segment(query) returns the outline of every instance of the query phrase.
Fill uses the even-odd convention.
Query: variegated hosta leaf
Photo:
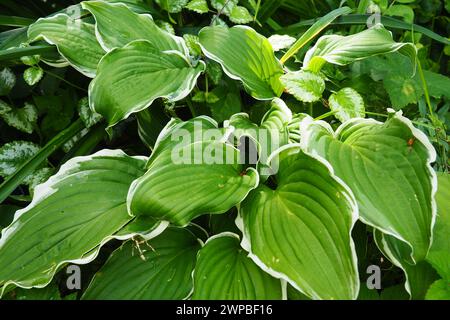
[[[126,196],[131,182],[144,173],[145,159],[130,157],[120,151],[103,150],[91,156],[74,158],[62,166],[59,172],[43,184],[36,187],[32,203],[27,207],[17,212],[11,225],[3,230],[0,242],[0,290],[2,294],[8,285],[14,285],[26,288],[46,286],[61,266],[68,262],[87,263],[95,258],[101,245],[111,238],[114,233],[133,218],[128,214],[126,206]]]
[[[438,173],[438,189],[436,194],[437,212],[436,220],[433,231],[433,242],[427,257],[427,261],[435,268],[443,279],[450,283],[450,211],[449,207],[450,191],[450,175],[447,173]]]
[[[414,261],[419,261],[425,258],[431,243],[431,231],[436,211],[434,196],[436,188],[436,176],[430,165],[435,159],[436,153],[425,135],[413,126],[411,122],[399,112],[394,114],[390,109],[391,116],[384,124],[371,119],[353,119],[344,123],[334,132],[328,124],[322,121],[313,122],[309,117],[300,124],[301,134],[301,142],[306,149],[322,156],[330,162],[336,173],[352,190],[358,202],[361,220],[370,225],[407,243],[412,249],[411,256]]]
[[[321,98],[323,93],[325,89],[325,83],[324,79],[321,75],[313,73],[308,71],[301,70],[294,72],[289,72],[279,78],[287,91],[291,94],[298,100],[304,102],[313,102],[317,101]]]
[[[365,118],[365,111],[364,102],[362,96],[355,90],[351,88],[347,87],[340,90],[330,95],[329,100],[329,104],[331,111],[335,112],[334,116],[342,122],[346,121],[353,118]]]
[[[377,245],[381,252],[396,266],[404,271],[406,280],[405,283],[405,288],[411,299],[418,300],[424,300],[427,290],[432,283],[439,278],[436,272],[427,261],[420,261],[414,264],[409,261],[411,249],[405,242],[399,240],[391,235],[385,234],[376,229],[374,231],[374,238]]]
[[[74,20],[65,14],[58,14],[49,18],[41,18],[29,27],[28,32],[28,38],[30,42],[42,39],[51,44],[56,45],[59,52],[72,66],[80,72],[89,77],[95,77],[98,63],[105,53],[96,39],[95,34],[94,25],[83,22],[80,20]]]
[[[273,151],[289,142],[289,133],[287,127],[293,116],[291,111],[281,99],[275,98],[271,103],[271,107],[264,116],[259,126],[251,121],[247,113],[239,113],[232,116],[229,121],[224,122],[224,127],[234,127],[233,135],[239,139],[243,136],[250,137],[256,145],[258,149],[258,158],[259,164],[265,168],[269,157]]]
[[[91,83],[89,91],[90,106],[98,113],[105,117],[111,126],[133,113],[140,111],[150,106],[155,99],[162,97],[172,101],[177,101],[186,97],[196,84],[196,80],[204,69],[204,63],[200,62],[197,66],[193,67],[181,53],[174,51],[162,52],[150,42],[138,40],[133,42],[122,48],[112,50],[102,59],[98,67],[97,76]]]
[[[96,34],[101,45],[107,51],[122,47],[135,40],[147,40],[156,48],[162,51],[173,50],[177,50],[186,55],[186,49],[181,38],[174,36],[158,27],[149,14],[138,14],[129,9],[127,6],[121,3],[112,4],[101,1],[86,1],[82,3],[82,7],[91,12],[95,19],[96,23]]]
[[[138,243],[129,241],[113,252],[109,259],[96,275],[83,295],[83,299],[126,299],[141,300],[184,299],[188,297],[192,291],[192,274],[195,264],[198,251],[201,247],[199,240],[187,229],[175,228],[171,227],[151,241]]]
[[[210,117],[204,116],[200,116],[187,121],[183,121],[179,119],[172,118],[160,133],[158,137],[148,162],[148,166],[165,150],[174,148],[180,143],[179,138],[184,137],[191,143],[202,141],[204,132],[215,130],[221,139],[224,135],[223,130],[218,129],[218,123]]]
[[[225,212],[241,201],[251,189],[255,188],[258,183],[258,174],[251,168],[247,170],[239,161],[239,151],[229,144],[224,142],[227,136],[223,129],[218,129],[215,121],[205,116],[201,116],[185,122],[177,120],[171,120],[162,131],[155,145],[154,151],[147,165],[148,171],[144,176],[136,180],[130,189],[128,200],[130,211],[137,216],[143,215],[169,221],[177,225],[185,225],[197,216],[208,213],[212,214]]]
[[[264,270],[275,277],[284,279],[309,297],[317,299],[356,299],[359,289],[359,284],[355,250],[350,234],[352,228],[357,218],[357,205],[350,190],[333,175],[331,167],[327,162],[303,152],[298,144],[291,144],[277,150],[272,156],[274,160],[278,160],[278,173],[273,177],[277,185],[272,188],[262,185],[250,193],[240,206],[237,223],[243,233],[242,247],[250,252],[250,257]]]
[[[239,238],[236,234],[230,233],[222,233],[208,239],[205,245],[199,252],[195,269],[193,274],[194,282],[194,290],[192,299],[211,300],[276,300],[282,298],[282,290],[281,281],[272,277],[259,268],[247,255],[247,253],[240,247]]]
[[[225,71],[231,78],[242,81],[246,89],[254,98],[265,100],[280,96],[283,90],[283,87],[279,79],[283,72],[281,65],[274,55],[272,47],[269,41],[250,27],[241,26],[237,26],[230,28],[219,26],[213,27],[205,27],[199,32],[200,44],[203,51],[207,57],[220,63]]]
[[[344,65],[379,54],[383,54],[397,51],[409,57],[414,61],[416,54],[416,49],[413,43],[398,43],[393,40],[392,33],[388,31],[381,25],[377,25],[371,28],[355,34],[347,36],[333,35],[322,36],[312,48],[307,52],[303,63],[305,68],[317,73],[326,62],[338,65]]]

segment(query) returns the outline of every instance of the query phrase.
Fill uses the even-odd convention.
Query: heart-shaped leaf
[[[10,284],[26,288],[43,287],[49,283],[54,275],[65,263],[72,262],[82,264],[92,261],[96,256],[102,244],[112,238],[114,233],[132,219],[126,208],[126,196],[131,182],[144,173],[145,159],[129,157],[120,151],[103,150],[93,155],[85,157],[73,158],[61,167],[60,171],[45,183],[36,187],[32,203],[27,207],[16,212],[14,220],[10,226],[2,230],[2,236],[0,240],[0,289],[2,294]]]
[[[213,27],[205,27],[199,32],[200,44],[203,51],[207,57],[221,64],[227,75],[234,79],[242,81],[247,90],[254,98],[265,100],[274,98],[280,96],[283,90],[283,86],[279,79],[283,72],[281,65],[275,57],[271,44],[265,37],[259,34],[251,28],[243,26],[237,26],[230,28],[219,26]]]
[[[282,298],[282,290],[281,281],[272,277],[259,268],[247,255],[247,253],[239,246],[239,238],[236,234],[228,233],[222,233],[208,239],[205,245],[199,252],[196,267],[193,274],[194,282],[194,290],[192,299],[211,300],[277,300]]]
[[[291,94],[298,100],[304,102],[313,102],[317,101],[321,98],[323,93],[325,89],[325,82],[323,76],[307,71],[302,70],[294,72],[289,72],[279,78],[283,84],[286,88],[287,92]]]
[[[391,116],[384,124],[371,119],[353,119],[344,123],[334,132],[326,122],[316,121],[306,117],[300,125],[302,145],[309,151],[319,154],[330,162],[336,173],[352,190],[358,202],[361,220],[370,225],[407,243],[412,249],[411,257],[415,261],[424,260],[431,243],[432,226],[436,213],[434,194],[436,190],[436,176],[430,165],[435,159],[436,153],[425,135],[413,126],[409,120],[401,115],[390,110]]]
[[[184,128],[173,122],[168,124],[157,144],[158,154],[150,159],[147,173],[132,184],[128,199],[129,210],[136,216],[147,215],[162,220],[166,220],[176,225],[183,226],[199,215],[224,213],[244,199],[250,190],[256,187],[258,183],[258,175],[254,169],[246,167],[239,162],[239,150],[227,143],[223,142],[223,130],[194,130],[201,127],[205,124],[204,118],[190,120]],[[191,131],[186,129],[192,125]]]
[[[192,273],[195,266],[197,253],[201,246],[200,242],[188,229],[172,228],[167,229],[164,233],[149,241],[135,242],[129,241],[124,244],[112,254],[106,263],[95,276],[84,294],[82,299],[109,299],[158,300],[171,299],[178,300],[187,298],[193,290]]]
[[[186,97],[193,88],[199,75],[204,69],[204,63],[200,62],[196,67],[192,66],[185,57],[176,51],[168,52],[162,52],[149,41],[133,41],[125,47],[112,50],[102,59],[98,67],[97,77],[91,83],[89,90],[90,107],[107,119],[110,126],[126,118],[131,114],[142,110],[150,106],[155,99],[162,97],[172,101],[177,101]]]
[[[272,156],[279,164],[278,174],[272,178],[272,184],[277,184],[271,188],[266,185],[262,185],[250,193],[240,206],[237,223],[243,233],[242,247],[250,253],[250,257],[264,270],[275,277],[285,279],[298,290],[314,299],[356,299],[359,289],[359,282],[356,261],[356,255],[350,233],[357,218],[357,207],[351,191],[333,175],[331,167],[325,160],[304,153],[298,144],[291,144],[277,150]]]

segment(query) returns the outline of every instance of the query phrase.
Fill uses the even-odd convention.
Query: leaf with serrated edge
[[[294,72],[289,72],[284,75],[280,77],[280,80],[286,88],[286,91],[293,95],[297,100],[304,102],[313,102],[317,101],[321,98],[323,93],[325,89],[325,82],[322,76],[308,71],[301,70]]]
[[[434,198],[437,187],[436,175],[431,166],[436,157],[436,152],[424,133],[414,127],[409,119],[402,116],[401,112],[394,113],[393,109],[388,109],[390,117],[384,124],[372,119],[352,119],[344,123],[334,132],[329,124],[323,121],[313,121],[310,117],[304,119],[300,125],[301,143],[304,148],[327,159],[334,168],[336,173],[354,192],[360,208],[360,220],[409,244],[412,250],[411,257],[413,261],[419,261],[425,258],[432,241],[432,230],[436,215],[436,204]]]
[[[365,113],[364,102],[362,96],[355,90],[351,88],[344,88],[336,92],[329,96],[329,104],[331,111],[335,112],[335,117],[342,122],[344,122],[352,118],[365,118]]]

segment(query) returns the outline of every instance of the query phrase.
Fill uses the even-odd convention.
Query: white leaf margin
[[[334,170],[330,163],[319,155],[308,152],[304,149],[300,143],[292,143],[282,146],[273,152],[268,159],[268,163],[271,163],[272,159],[279,155],[282,152],[288,149],[297,149],[307,155],[318,161],[325,166],[328,170],[332,179],[334,179],[348,194],[343,194],[344,198],[348,201],[352,209],[351,214],[351,221],[349,233],[350,245],[352,256],[353,267],[355,271],[355,284],[353,300],[356,300],[359,293],[360,287],[358,265],[358,261],[354,242],[351,233],[359,217],[359,209],[354,195],[352,191],[339,177],[335,175]],[[310,295],[297,285],[295,281],[289,278],[286,274],[276,271],[269,267],[252,251],[250,235],[248,231],[245,227],[243,218],[240,209],[240,205],[238,205],[238,214],[236,218],[235,223],[238,228],[242,233],[241,247],[248,252],[248,256],[265,272],[272,276],[288,283],[301,293],[309,297]],[[321,300],[320,295],[314,292],[313,299],[316,300]]]
[[[176,55],[184,59],[192,69],[197,71],[191,76],[184,80],[185,87],[179,86],[181,90],[165,95],[156,97],[149,101],[131,109],[125,113],[121,120],[111,124],[110,123],[106,129],[107,131],[119,122],[127,119],[131,115],[146,109],[152,105],[155,100],[161,98],[166,99],[171,102],[175,102],[183,99],[189,95],[189,94],[194,88],[200,75],[206,70],[206,63],[201,60],[198,62],[202,68],[196,70],[198,66],[192,66],[192,65],[188,58],[178,51],[172,50],[168,51],[161,51],[161,53],[170,55],[171,54]],[[116,51],[125,49],[139,42],[144,42],[151,43],[147,40],[135,40],[122,47],[113,49],[104,55],[99,62],[97,69],[97,75],[99,74],[100,68],[103,62],[108,56]],[[98,75],[90,82],[88,90],[89,106],[94,112],[99,113],[95,108],[95,104],[92,95],[93,88],[98,80]]]
[[[87,77],[92,78],[96,78],[96,70],[93,71],[89,68],[81,67],[71,62],[60,50],[58,45],[42,34],[40,34],[34,38],[29,38],[30,43],[37,40],[42,39],[51,45],[55,45],[58,52],[61,56],[65,59],[64,62],[56,62],[58,63],[50,62],[45,62],[51,66],[61,68],[59,67],[64,67],[69,65]],[[43,20],[47,21],[52,20],[56,20],[61,16],[70,20],[74,20],[66,14],[60,13],[53,16],[45,18],[39,18],[36,22],[29,26],[29,28]],[[29,37],[29,30],[27,33]],[[80,19],[80,23],[84,23],[81,21]]]
[[[97,157],[107,156],[112,157],[128,157],[145,161],[149,158],[141,156],[130,157],[121,150],[115,150],[105,149],[88,156],[76,157],[71,159],[61,166],[59,171],[45,182],[35,187],[34,196],[32,202],[26,207],[17,211],[14,216],[13,222],[1,232],[2,236],[0,239],[0,249],[17,227],[13,228],[12,223],[18,219],[26,212],[33,208],[51,195],[58,191],[58,189],[53,189],[52,185],[65,177],[70,171],[79,167],[80,163],[91,160]],[[157,236],[163,232],[168,227],[168,223],[161,221],[151,232],[145,235],[134,233],[120,236],[112,235],[105,238],[94,248],[90,251],[86,252],[81,258],[61,261],[57,264],[52,266],[47,270],[46,275],[47,280],[43,284],[33,285],[28,281],[6,281],[0,288],[0,299],[8,287],[15,286],[26,289],[37,288],[45,288],[52,280],[57,271],[66,264],[70,263],[83,265],[92,262],[98,255],[102,247],[108,242],[113,239],[122,240],[126,240],[138,235],[146,237],[145,239],[148,240]]]
[[[409,128],[414,138],[424,146],[428,152],[428,156],[426,162],[426,167],[430,178],[431,176],[431,204],[432,212],[430,230],[430,244],[428,250],[430,249],[433,241],[433,229],[436,221],[437,213],[437,205],[435,199],[438,186],[437,175],[430,163],[436,162],[436,152],[426,135],[412,124],[411,120],[403,116],[403,111],[396,111],[391,108],[387,108],[387,111],[390,116],[397,119]],[[350,119],[341,124],[334,132],[330,124],[322,120],[315,121],[314,119],[308,116],[300,122],[300,144],[305,151],[310,144],[311,136],[312,132],[311,127],[314,124],[320,126],[329,132],[330,136],[337,140],[337,139],[346,126],[353,123],[357,123],[382,125],[384,123],[371,118],[356,118]],[[365,219],[361,216],[358,217],[363,223],[379,230],[383,233],[388,234],[407,244],[411,248],[411,252],[410,256],[412,261],[416,262],[413,256],[414,250],[409,242],[404,239],[393,230],[380,227],[373,224]],[[318,155],[314,149],[311,153]],[[391,254],[388,258],[393,258]]]

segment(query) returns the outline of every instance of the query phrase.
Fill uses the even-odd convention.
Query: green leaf
[[[189,0],[156,0],[156,2],[160,5],[163,10],[165,10],[170,13],[177,13],[181,12],[184,7],[185,7]]]
[[[194,290],[192,299],[197,300],[279,300],[282,298],[282,288],[280,280],[273,278],[262,270],[248,257],[246,252],[239,246],[239,237],[235,234],[226,232],[209,238],[205,245],[198,254],[196,267],[193,275],[194,281]]]
[[[348,7],[343,7],[334,10],[322,17],[318,20],[305,32],[302,35],[295,43],[286,53],[281,59],[281,63],[285,63],[288,59],[294,55],[303,47],[311,41],[324,29],[337,18],[342,15],[349,14],[352,10]]]
[[[49,283],[55,273],[66,263],[72,262],[79,264],[88,263],[96,257],[101,246],[112,237],[115,232],[132,219],[127,212],[125,200],[131,182],[144,173],[145,159],[129,157],[120,151],[103,150],[91,156],[74,158],[62,166],[58,173],[36,188],[32,203],[27,207],[16,212],[15,218],[11,225],[2,231],[0,242],[0,296],[11,284],[25,288],[43,287]]]
[[[49,18],[41,18],[35,23],[30,26],[28,30],[28,37],[30,42],[38,40],[44,40],[50,44],[56,45],[59,52],[74,68],[88,77],[95,77],[98,63],[105,53],[97,41],[95,34],[94,26],[79,20],[75,20],[64,14],[58,14]]]
[[[42,68],[40,67],[28,67],[24,72],[24,79],[26,83],[30,86],[32,86],[38,83],[42,78],[44,74],[44,72]]]
[[[3,68],[0,72],[0,96],[4,96],[9,94],[9,93],[15,85],[16,83],[16,77],[14,73],[12,72],[10,68]]]
[[[401,115],[401,112],[394,113],[390,108],[390,117],[384,124],[371,119],[353,119],[344,123],[334,132],[326,122],[306,119],[300,124],[302,145],[311,152],[317,153],[329,161],[337,174],[352,190],[358,202],[360,213],[360,218],[363,222],[372,226],[403,241],[410,247],[412,261],[419,261],[425,258],[431,243],[431,231],[436,211],[434,197],[436,186],[436,176],[430,164],[435,161],[436,153],[426,136],[412,125],[411,121]]]
[[[164,233],[146,243],[137,244],[132,241],[128,241],[113,253],[103,267],[97,272],[85,293],[82,299],[118,300],[122,299],[143,300],[164,300],[168,299],[179,300],[187,298],[191,294],[193,285],[191,275],[195,266],[196,257],[201,245],[197,239],[188,229],[172,228],[167,229]]]
[[[330,95],[329,100],[329,104],[331,111],[335,112],[334,116],[340,121],[344,122],[353,118],[365,118],[365,111],[364,102],[362,96],[355,90],[351,88],[347,87],[342,89],[337,92]]]
[[[226,15],[229,16],[231,13],[234,7],[238,4],[239,0],[211,0],[211,6],[219,12],[221,12]]]
[[[204,214],[219,214],[224,213],[244,199],[250,190],[256,187],[258,183],[258,175],[253,168],[246,169],[244,165],[238,163],[240,152],[228,143],[223,142],[223,131],[216,128],[205,131],[201,130],[203,118],[196,118],[185,124],[195,127],[192,131],[170,122],[163,131],[165,138],[161,137],[155,147],[155,152],[150,160],[147,173],[132,183],[128,199],[129,211],[135,216],[145,215],[170,222],[179,226],[187,225],[192,219]]]
[[[278,172],[273,178],[277,185],[270,188],[264,184],[250,193],[240,207],[237,223],[243,233],[242,247],[248,251],[251,258],[264,270],[273,276],[286,280],[299,291],[314,299],[356,299],[359,289],[356,255],[350,233],[357,218],[357,206],[351,191],[335,177],[329,164],[322,159],[303,152],[298,144],[291,144],[277,150],[272,156],[271,166],[277,164]]]
[[[450,236],[449,232],[450,228],[450,212],[448,208],[448,202],[450,198],[450,175],[447,173],[438,173],[438,189],[436,194],[437,212],[436,220],[433,231],[433,242],[428,255],[427,260],[438,272],[442,278],[450,282]]]
[[[405,5],[393,5],[388,8],[384,13],[384,15],[391,16],[395,16],[402,17],[405,22],[413,24],[414,20],[414,13],[413,9],[409,6]]]
[[[134,12],[122,3],[112,4],[101,1],[86,1],[82,3],[82,7],[92,13],[96,22],[96,34],[99,41],[104,50],[109,51],[115,48],[120,48],[135,40],[146,40],[152,44],[152,46],[162,51],[171,50],[176,50],[186,54],[187,50],[181,38],[174,36],[158,27],[149,14],[138,14]]]
[[[317,73],[326,62],[338,65],[344,65],[379,54],[384,54],[397,51],[407,56],[414,62],[417,52],[413,43],[398,43],[393,40],[392,33],[383,28],[380,24],[359,33],[347,36],[333,35],[329,35],[321,37],[314,46],[306,53],[304,61],[304,68]]]
[[[208,5],[206,0],[191,0],[185,7],[185,8],[200,14],[207,13],[209,10]]]
[[[37,110],[35,106],[27,102],[23,108],[12,108],[0,100],[0,115],[7,124],[21,131],[29,134],[33,133],[35,127],[37,122],[38,116]]]
[[[34,156],[39,151],[40,147],[32,142],[24,141],[15,141],[4,144],[0,149],[0,177],[6,178],[10,176],[16,172],[26,161]]]
[[[234,6],[229,16],[230,20],[234,23],[239,24],[245,24],[250,22],[253,21],[253,17],[245,7],[241,6]]]
[[[152,104],[155,99],[162,97],[172,102],[185,98],[193,88],[200,74],[204,69],[204,63],[200,62],[196,67],[191,66],[187,59],[177,52],[163,52],[156,48],[149,41],[135,41],[122,48],[112,50],[103,58],[98,67],[97,76],[91,83],[89,90],[90,105],[93,110],[103,116],[108,122],[109,126],[112,126],[121,120],[125,119],[131,114],[145,109]]]
[[[193,56],[201,56],[202,53],[201,48],[199,45],[199,40],[198,36],[190,34],[184,34],[183,36],[183,40],[184,39],[189,51],[189,54]]]
[[[226,74],[233,79],[242,81],[246,89],[254,98],[265,100],[280,96],[283,90],[283,87],[279,79],[283,72],[281,65],[274,55],[273,50],[268,40],[250,27],[240,26],[236,26],[229,29],[225,27],[216,26],[214,27],[205,27],[199,32],[200,44],[203,51],[207,57],[221,64]]]
[[[235,81],[229,80],[231,81],[225,81],[220,85],[215,88],[210,92],[214,93],[218,98],[218,101],[210,105],[211,112],[214,119],[219,122],[222,122],[228,119],[233,115],[241,111],[242,105],[239,89]]]
[[[403,270],[406,279],[404,287],[412,299],[419,300],[423,300],[429,287],[438,277],[436,272],[427,261],[420,261],[415,264],[410,263],[410,247],[405,243],[387,234],[383,234],[379,231],[375,229],[374,236],[375,242],[382,253],[396,266]]]
[[[81,119],[87,128],[91,127],[102,120],[102,116],[100,114],[96,113],[91,110],[89,105],[89,101],[87,97],[81,99],[80,100],[77,107],[78,109],[78,113]]]
[[[426,295],[425,299],[428,300],[450,300],[450,292],[449,285],[448,281],[444,280],[445,279],[442,279],[435,281],[430,287]]]
[[[308,71],[301,70],[294,72],[289,72],[279,78],[283,84],[288,92],[293,95],[298,100],[304,102],[313,102],[317,101],[321,98],[323,93],[325,89],[325,83],[324,79],[321,75],[313,73]]]
[[[42,148],[40,149],[38,153],[27,161],[11,176],[0,185],[0,203],[4,201],[20,184],[50,156],[60,147],[66,142],[78,134],[84,127],[81,120],[77,120],[66,129],[59,133]]]
[[[276,52],[290,47],[295,43],[296,39],[290,36],[286,35],[282,35],[274,34],[268,38],[268,40],[272,46],[273,50]]]

